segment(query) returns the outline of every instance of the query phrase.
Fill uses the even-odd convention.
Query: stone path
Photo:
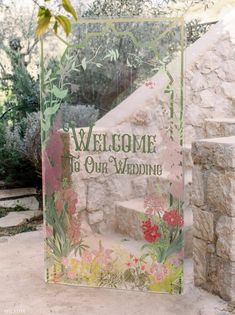
[[[209,294],[198,288],[194,288],[193,283],[192,261],[186,258],[185,269],[185,294],[182,296],[175,296],[121,291],[102,289],[96,289],[59,285],[45,284],[43,270],[43,235],[42,231],[19,234],[13,237],[4,237],[0,238],[0,258],[1,270],[0,293],[0,314],[49,315],[141,315],[232,315],[227,310],[227,304],[217,297]]]
[[[35,188],[18,188],[16,189],[8,189],[0,190],[0,207],[9,208],[14,208],[18,206],[19,206],[26,209],[33,210],[39,210],[39,203],[36,197],[37,193]]]
[[[0,218],[0,228],[3,228],[16,226],[22,223],[26,220],[29,220],[42,214],[42,211],[34,211],[30,210],[28,211],[24,211],[10,212],[4,217]]]

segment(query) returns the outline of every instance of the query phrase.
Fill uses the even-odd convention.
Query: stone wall
[[[193,141],[210,136],[211,127],[208,119],[215,119],[219,117],[229,118],[235,114],[235,60],[235,11],[233,11],[220,22],[213,26],[202,38],[185,50],[185,142],[184,146],[185,172],[185,208],[190,208],[192,159],[191,158],[191,145]],[[74,188],[79,192],[80,199],[78,204],[79,210],[83,210],[87,221],[96,231],[101,232],[105,228],[114,225],[115,209],[115,202],[127,200],[138,197],[142,197],[147,190],[151,190],[157,182],[153,180],[141,177],[134,177],[129,181],[116,176],[105,176],[98,174],[90,177],[74,174],[73,179]],[[164,126],[166,116],[163,112],[163,107],[168,111],[169,97],[164,92],[169,80],[165,73],[160,72],[151,79],[155,84],[153,89],[146,90],[145,86],[140,87],[125,100],[96,123],[95,129],[108,133],[119,131],[132,134],[157,133],[156,129]],[[175,107],[180,107],[180,97],[178,88],[180,63],[178,57],[169,64],[168,69],[174,78],[175,96]],[[105,153],[96,156],[100,161],[105,158]],[[167,182],[164,177],[162,181],[164,187],[167,187]],[[71,145],[70,152],[74,154],[74,149]]]
[[[233,10],[218,23],[212,27],[208,32],[197,41],[185,50],[185,144],[190,145],[194,140],[205,138],[205,119],[221,117],[228,118],[235,115],[235,91],[234,87],[235,83],[235,10]],[[148,94],[143,94],[143,87],[134,92],[132,95],[108,113],[96,123],[97,127],[107,128],[118,127],[125,127],[131,130],[138,128],[142,122],[147,130],[152,124],[161,126],[162,115],[159,113],[163,107],[167,107],[168,98],[164,93],[164,88],[168,79],[161,71],[151,79],[156,83],[154,89],[150,90]],[[178,57],[169,64],[168,68],[176,83],[179,79],[179,73],[178,69],[179,63]],[[177,105],[179,101],[179,95],[175,96],[175,104]],[[155,111],[159,111],[157,115]]]
[[[217,138],[197,141],[193,144],[192,153],[194,163],[193,172],[193,181],[192,200],[194,220],[193,233],[194,272],[195,284],[211,292],[218,294],[223,298],[230,301],[235,302],[235,137]]]
[[[108,160],[114,154],[110,152],[77,152],[72,133],[68,134],[69,148],[69,153],[75,157],[79,154],[80,158],[81,170],[78,172],[73,172],[71,178],[74,190],[78,192],[78,199],[77,209],[83,213],[83,218],[95,232],[102,233],[116,230],[116,220],[115,211],[117,203],[122,201],[126,201],[137,198],[144,198],[147,192],[150,194],[156,191],[156,184],[158,183],[162,193],[167,195],[170,188],[169,174],[165,172],[160,176],[128,175],[128,176],[116,174],[114,167],[110,167],[111,163],[109,163],[109,169],[108,174],[94,171],[92,174],[88,174],[84,167],[87,157],[92,157],[95,162],[101,163]],[[128,154],[121,152],[114,155],[119,159],[128,157],[128,163],[147,163],[152,165],[156,164],[159,157],[159,152],[164,149],[159,144],[157,153],[149,154],[146,161],[146,153],[142,153]],[[122,130],[113,128],[109,130],[102,128],[95,127],[92,133],[102,134],[107,136],[107,141],[110,141],[113,133],[122,134],[128,130]],[[146,131],[142,126],[137,133],[139,135],[144,135]],[[76,133],[79,133],[79,129],[76,129]],[[156,135],[156,130],[152,133]],[[172,180],[173,183],[177,184],[176,182]],[[82,129],[86,131],[87,128]]]

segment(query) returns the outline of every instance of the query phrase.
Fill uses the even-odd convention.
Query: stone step
[[[17,188],[13,189],[8,189],[0,190],[0,200],[16,199],[18,198],[32,196],[37,195],[36,189],[34,188]]]
[[[116,232],[117,232],[125,236],[131,237],[132,239],[139,240],[144,240],[143,233],[141,227],[142,220],[140,218],[140,213],[145,214],[144,207],[144,198],[139,198],[137,199],[133,199],[128,201],[120,202],[116,203]],[[185,221],[184,228],[184,239],[185,257],[192,257],[192,233],[193,217],[191,209],[185,210],[184,221]]]
[[[205,122],[205,138],[206,138],[227,137],[235,135],[235,117],[231,117],[233,118],[220,118],[206,119]]]
[[[141,224],[142,220],[140,218],[140,214],[144,214],[144,199],[140,198],[138,199],[134,199],[127,201],[122,202],[118,202],[116,205],[116,231],[124,235],[129,236],[132,238],[136,240],[143,240],[143,233],[141,228]]]
[[[166,191],[168,195],[169,187],[169,179],[164,175],[161,176],[157,177],[148,177],[140,176],[132,180],[133,194],[137,198],[142,198],[145,196],[146,192],[147,191],[151,193],[156,191],[156,187],[160,187],[162,191],[162,192]],[[191,195],[192,175],[192,169],[184,169],[184,203],[186,208],[189,207],[191,199]]]
[[[0,200],[0,207],[5,208],[9,208],[11,209],[16,207],[19,206],[25,209],[34,210],[39,210],[39,203],[36,197],[32,196],[30,197],[26,197],[14,199],[4,200]]]
[[[29,210],[31,211],[24,211],[10,212],[4,217],[0,218],[0,228],[4,228],[16,226],[22,223],[26,220],[32,219],[32,218],[40,215],[43,213],[40,211],[33,211]]]

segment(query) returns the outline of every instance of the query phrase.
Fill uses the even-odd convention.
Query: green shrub
[[[86,105],[88,106],[82,105],[75,105],[73,106],[63,105],[61,109],[62,109],[62,116],[63,122],[67,123],[74,122],[76,127],[86,127],[96,122],[99,116],[99,111],[100,110],[96,109],[94,105]]]
[[[17,186],[32,185],[36,185],[38,181],[35,171],[30,162],[22,158],[12,143],[10,143],[8,136],[7,128],[5,124],[0,124],[0,131],[1,135],[0,140],[0,178],[6,182],[6,184],[10,184],[14,183]]]

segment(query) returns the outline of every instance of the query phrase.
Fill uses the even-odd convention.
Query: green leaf
[[[49,117],[55,114],[58,110],[60,106],[60,104],[57,104],[52,107],[48,107],[44,112],[44,114],[47,120],[47,117]]]
[[[39,6],[38,15],[36,16],[40,17],[44,16],[46,11],[46,8],[43,6],[41,6],[40,8]]]
[[[132,66],[128,58],[127,59],[127,67],[132,68]]]
[[[58,21],[56,21],[53,27],[53,29],[56,35],[58,32]]]
[[[65,90],[61,90],[54,85],[53,86],[52,93],[58,98],[60,99],[64,99],[67,95],[68,91],[68,89]]]
[[[99,69],[100,68],[103,66],[101,63],[96,63],[96,65]]]
[[[70,34],[71,30],[71,23],[67,17],[60,15],[59,15],[55,17],[56,20],[62,27],[67,36]]]
[[[83,58],[81,63],[82,67],[84,70],[85,71],[87,67],[87,65],[86,58]]]
[[[77,14],[75,10],[69,0],[62,0],[62,5],[66,11],[72,15],[77,22],[78,19]]]
[[[42,130],[46,132],[50,129],[50,120],[45,120],[47,121],[42,120],[41,123]]]
[[[46,83],[49,79],[52,73],[52,71],[50,68],[49,71],[45,74],[44,79],[44,80]]]
[[[41,7],[39,10],[41,12],[37,13],[39,14],[38,22],[36,30],[36,36],[40,37],[41,36],[45,33],[49,26],[51,19],[52,16],[49,10],[43,10]],[[40,10],[41,8],[41,11]]]
[[[178,238],[173,241],[170,245],[166,252],[165,256],[166,258],[173,254],[173,253],[178,251],[182,249],[183,245],[183,234],[181,233],[178,237]]]

